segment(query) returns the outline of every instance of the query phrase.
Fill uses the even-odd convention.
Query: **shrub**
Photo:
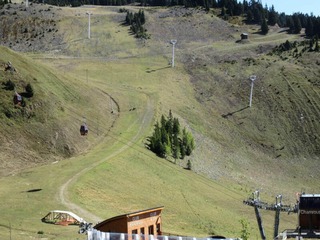
[[[240,222],[242,226],[242,231],[241,229],[240,235],[241,239],[246,240],[248,240],[250,236],[250,233],[248,223],[246,220],[242,219],[241,218]]]
[[[34,95],[34,91],[30,83],[28,83],[25,88],[26,92],[26,96],[28,97],[32,97]]]
[[[10,80],[9,80],[6,82],[2,84],[6,87],[3,88],[6,90],[10,90],[11,91],[15,89],[15,85],[14,82],[13,82]]]

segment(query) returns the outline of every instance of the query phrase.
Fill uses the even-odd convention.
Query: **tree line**
[[[302,28],[305,28],[306,32],[306,36],[311,38],[317,35],[320,36],[320,17],[301,13],[296,13],[292,15],[287,15],[284,13],[280,13],[275,10],[274,6],[268,7],[267,5],[263,6],[260,0],[243,0],[242,2],[237,0],[46,0],[46,3],[61,6],[78,6],[86,4],[95,5],[110,5],[121,6],[134,3],[138,3],[142,6],[171,6],[202,7],[208,11],[213,8],[217,8],[221,9],[221,17],[225,19],[231,16],[244,16],[247,24],[260,24],[261,26],[262,33],[267,34],[268,32],[268,26],[273,26],[277,24],[281,27],[287,27],[289,32],[293,34],[299,34]],[[0,0],[0,6],[2,2],[9,0]]]
[[[284,12],[280,13],[275,10],[274,6],[268,7],[267,5],[263,6],[260,1],[252,0],[248,1],[244,0],[241,3],[236,0],[207,0],[213,3],[212,7],[221,8],[221,15],[223,18],[227,18],[231,16],[245,16],[247,24],[260,24],[262,33],[268,33],[268,26],[273,26],[277,24],[279,26],[288,28],[288,32],[292,34],[299,34],[304,27],[307,35],[306,36],[310,38],[320,35],[320,18],[315,16],[301,13],[296,13],[292,15],[286,15]]]

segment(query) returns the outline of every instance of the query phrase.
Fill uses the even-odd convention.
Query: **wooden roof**
[[[160,210],[161,211],[163,210],[164,206],[160,206],[160,207],[151,208],[143,210],[133,212],[124,214],[122,215],[116,216],[105,220],[97,224],[96,224],[94,228],[97,228],[109,222],[116,220],[116,219],[127,218],[143,214]]]

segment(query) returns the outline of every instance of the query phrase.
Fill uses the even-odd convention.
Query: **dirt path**
[[[75,213],[84,219],[88,222],[96,223],[102,221],[103,219],[88,211],[84,208],[72,202],[69,198],[68,191],[69,187],[73,184],[84,174],[106,161],[114,157],[127,149],[140,137],[143,132],[143,130],[147,128],[151,122],[154,114],[153,109],[154,104],[150,97],[141,120],[140,128],[138,130],[135,136],[129,141],[116,151],[101,160],[96,162],[96,163],[85,168],[73,176],[60,187],[57,198],[60,202],[64,205],[71,211]],[[116,103],[117,107],[119,105]]]

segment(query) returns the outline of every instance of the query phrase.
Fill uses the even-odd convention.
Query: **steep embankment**
[[[81,82],[77,79],[67,79],[59,73],[33,61],[32,59],[24,57],[1,46],[0,67],[0,79],[2,86],[0,90],[1,112],[0,116],[1,122],[0,126],[1,130],[0,143],[1,147],[0,166],[2,176],[18,172],[22,169],[51,162],[75,155],[87,149],[93,143],[89,141],[90,137],[80,137],[79,129],[83,121],[86,121],[91,127],[96,120],[91,112],[96,108],[106,109],[99,116],[100,120],[105,122],[107,129],[112,123],[115,115],[111,115],[110,110],[108,105],[102,103],[107,99],[109,102],[109,96],[97,89],[88,89],[84,81]],[[22,104],[15,104],[13,100],[15,92],[21,95],[23,100]],[[28,84],[33,88],[33,94],[31,97],[25,89]],[[96,135],[104,135],[103,131],[99,132],[95,129],[90,129],[90,133]],[[5,70],[9,61],[12,65],[12,69]],[[88,115],[93,116],[89,121],[85,120]]]

